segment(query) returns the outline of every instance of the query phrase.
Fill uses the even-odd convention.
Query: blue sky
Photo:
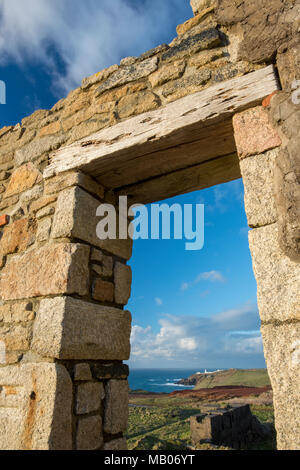
[[[205,245],[202,251],[185,251],[184,241],[135,241],[131,265],[134,271],[132,298],[128,306],[133,315],[132,358],[129,364],[133,367],[206,368],[245,367],[265,367],[256,301],[256,290],[247,238],[247,222],[243,205],[243,186],[241,180],[175,198],[167,202],[205,204]],[[0,7],[0,79],[7,84],[7,105],[0,105],[0,126],[14,124],[37,109],[52,107],[54,103],[80,84],[82,78],[120,61],[125,56],[137,55],[164,42],[169,43],[176,35],[176,26],[192,16],[188,0],[49,0],[2,0]]]
[[[243,185],[241,179],[233,182],[174,198],[163,203],[198,204],[205,204],[205,243],[202,251],[185,251],[185,240],[138,240],[134,242],[133,258],[130,262],[134,272],[132,297],[128,306],[134,317],[132,356],[131,364],[135,367],[222,368],[236,367],[241,368],[264,367],[261,337],[259,331],[260,324],[256,300],[256,288],[248,242],[248,230],[243,201]]]

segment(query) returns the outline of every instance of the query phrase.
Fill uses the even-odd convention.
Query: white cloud
[[[181,285],[181,291],[185,291],[203,281],[213,282],[222,282],[222,283],[226,281],[226,279],[222,273],[220,271],[212,270],[212,271],[200,273],[196,278],[195,280],[189,283],[184,281]],[[209,293],[205,290],[205,294]]]
[[[150,48],[158,45],[162,34],[170,29],[175,12],[184,15],[187,6],[182,4],[182,0],[150,0],[131,2],[127,0],[20,0],[2,0],[0,6],[0,66],[12,62],[22,64],[29,62],[44,65],[53,76],[56,93],[65,92],[79,85],[83,77],[88,76],[116,62],[121,58],[134,53],[141,53]],[[59,62],[64,67],[58,67]]]
[[[232,351],[238,354],[263,354],[263,346],[262,337],[260,336],[255,336],[257,337],[243,338],[238,341],[234,343],[230,343],[229,347],[230,347]]]
[[[152,327],[144,328],[134,325],[132,336],[132,363],[143,366],[158,365],[162,366],[170,361],[189,364],[191,361],[201,367],[229,367],[242,365],[242,361],[249,361],[249,367],[254,366],[251,362],[253,358],[259,358],[263,362],[262,342],[259,327],[259,318],[256,305],[248,303],[238,308],[216,314],[210,317],[183,316],[165,315],[159,320],[159,332],[154,332]]]
[[[216,211],[224,214],[228,211],[231,205],[236,205],[237,202],[242,205],[244,200],[244,190],[243,183],[241,179],[233,181],[214,187],[212,192],[213,196],[209,200],[209,204],[202,195],[199,198],[199,203],[204,204],[205,206],[205,211],[212,213]],[[210,226],[210,223],[206,221],[206,226]]]
[[[241,307],[229,310],[216,314],[211,317],[212,323],[223,330],[232,331],[236,331],[247,330],[252,333],[251,328],[253,325],[253,311],[254,305],[250,302],[248,302]]]
[[[154,299],[157,306],[162,306],[163,304],[163,302],[161,298],[156,297],[155,299]]]
[[[214,205],[221,213],[225,212],[227,208],[227,195],[228,195],[226,187],[216,186],[213,191],[214,193]]]
[[[179,340],[179,347],[184,350],[191,351],[193,351],[197,349],[197,343],[195,338],[181,338],[183,339]]]
[[[219,212],[224,213],[228,210],[228,207],[232,204],[236,203],[236,201],[243,204],[244,189],[242,179],[236,180],[231,182],[224,185],[216,186],[214,189],[214,206]]]
[[[225,282],[225,278],[221,272],[212,270],[214,271],[201,273],[197,278],[195,282],[197,283],[203,280],[213,282]]]

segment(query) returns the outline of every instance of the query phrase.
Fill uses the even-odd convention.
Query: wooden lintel
[[[182,194],[206,188],[231,181],[241,178],[239,162],[237,154],[233,154],[222,157],[216,158],[207,162],[177,171],[137,184],[122,188],[118,191],[118,195],[124,195],[128,196],[130,204],[138,203],[142,204],[146,204],[167,199]]]
[[[80,170],[93,176],[106,187],[110,189],[123,188],[179,171],[221,157],[235,153],[235,146],[231,121],[234,114],[243,110],[261,103],[266,96],[279,89],[279,85],[274,67],[269,66],[254,72],[216,85],[178,100],[156,110],[142,114],[100,131],[71,145],[62,148],[53,153],[50,164],[44,171],[45,179],[68,170]],[[151,195],[148,200],[155,200]]]

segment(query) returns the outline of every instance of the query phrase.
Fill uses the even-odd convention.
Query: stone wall
[[[270,120],[277,129],[283,144],[277,159],[274,177],[275,185],[274,192],[278,214],[279,232],[279,240],[281,248],[288,256],[299,262],[300,258],[300,223],[299,202],[300,198],[299,173],[300,164],[299,147],[299,97],[300,63],[300,0],[259,0],[251,0],[236,2],[232,0],[219,0],[216,13],[217,21],[223,25],[222,29],[231,38],[237,37],[233,41],[236,53],[237,60],[245,60],[258,64],[262,62],[272,62],[276,64],[283,91],[272,99],[269,109]],[[193,2],[198,5],[203,3],[203,0]]]
[[[300,449],[299,411],[300,369],[299,353],[300,323],[300,304],[299,300],[300,284],[300,220],[299,149],[300,115],[298,95],[300,72],[300,37],[299,33],[300,9],[300,1],[287,1],[261,2],[261,9],[255,9],[255,1],[240,2],[240,7],[233,10],[233,2],[225,0],[219,2],[218,18],[227,25],[238,30],[241,38],[238,48],[238,58],[246,56],[257,63],[263,60],[270,60],[277,64],[282,91],[268,98],[261,107],[247,111],[234,117],[234,127],[242,174],[245,187],[245,204],[249,226],[253,228],[249,235],[255,275],[258,283],[258,300],[266,360],[274,392],[275,412],[279,449]]]
[[[132,243],[123,240],[101,241],[96,236],[96,209],[101,202],[116,202],[115,196],[109,187],[102,186],[90,176],[76,171],[45,179],[42,172],[48,165],[53,151],[127,118],[156,108],[222,81],[243,75],[276,62],[284,90],[266,103],[235,117],[234,124],[246,193],[246,208],[252,232],[250,239],[258,285],[266,357],[275,394],[276,418],[280,448],[299,447],[299,432],[297,427],[299,378],[299,263],[299,170],[298,159],[299,106],[291,102],[293,80],[300,79],[297,16],[299,1],[290,0],[271,2],[220,0],[191,0],[195,16],[177,29],[178,35],[171,44],[159,46],[137,58],[131,57],[82,81],[82,85],[56,104],[51,110],[39,110],[15,126],[0,129],[0,266],[1,270],[0,289],[0,448],[30,449],[121,449],[126,447],[123,437],[127,418],[127,367],[121,362],[129,358],[130,315],[124,308],[130,296],[131,270],[126,264],[131,255]],[[262,31],[266,31],[268,40],[262,40]]]
[[[2,359],[0,414],[5,430],[1,425],[0,448],[125,448],[122,433],[126,428],[127,404],[127,370],[121,363],[129,357],[130,313],[122,311],[130,296],[131,270],[125,265],[131,254],[131,243],[120,241],[101,242],[96,236],[96,208],[102,202],[114,202],[114,194],[86,175],[76,171],[45,180],[42,174],[49,161],[51,152],[129,117],[154,109],[223,80],[250,72],[263,67],[231,57],[226,39],[218,27],[213,6],[207,4],[207,9],[178,28],[178,37],[169,45],[162,45],[137,58],[131,57],[82,81],[82,85],[56,104],[51,110],[39,110],[15,126],[9,126],[0,130],[0,180],[1,242],[0,247],[1,277],[0,335]],[[42,379],[46,369],[53,378],[47,397]],[[45,423],[36,418],[37,402],[47,418]],[[18,416],[22,433],[15,437],[15,421]],[[60,387],[70,391],[60,398]],[[15,404],[15,413],[9,406],[13,396]],[[56,412],[63,405],[64,413]]]
[[[10,217],[3,220],[1,245],[2,267],[0,286],[2,301],[0,308],[0,337],[5,346],[5,356],[0,369],[0,448],[43,449],[70,448],[82,449],[127,448],[121,433],[126,430],[128,407],[128,367],[121,362],[129,358],[130,346],[131,314],[123,309],[129,298],[131,285],[131,269],[125,264],[131,255],[132,243],[126,241],[102,242],[96,238],[96,209],[100,203],[113,197],[86,175],[73,173],[43,181],[40,171],[30,162],[17,168],[10,179],[7,191],[19,199]],[[20,435],[15,436],[16,417],[20,422]]]
[[[287,185],[280,184],[280,193],[278,193],[278,167],[286,150],[283,140],[271,123],[272,104],[270,108],[270,100],[278,100],[277,95],[265,101],[264,106],[248,110],[234,116],[235,135],[245,190],[245,205],[249,226],[253,229],[249,234],[249,241],[258,288],[258,303],[262,326],[265,354],[274,394],[275,413],[278,445],[279,449],[300,449],[299,407],[300,371],[299,350],[300,324],[299,319],[300,265],[295,256],[289,256],[290,252],[289,246],[284,243],[282,235],[288,213],[282,211],[282,206],[277,204],[279,199],[290,195]],[[290,171],[288,181],[296,186],[293,173]],[[296,199],[292,198],[292,203],[299,209]],[[288,159],[284,159],[285,165],[289,164]],[[283,212],[284,218],[279,217]]]
[[[228,406],[220,409],[211,407],[207,409],[204,408],[202,413],[190,418],[191,430],[191,439],[193,444],[197,449],[197,445],[208,443],[219,446],[225,446],[237,450],[242,449],[246,449],[256,441],[270,437],[270,431],[267,426],[260,423],[256,417],[252,415],[249,405],[237,405],[232,407]]]

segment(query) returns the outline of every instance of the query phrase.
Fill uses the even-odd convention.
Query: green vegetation
[[[197,383],[195,386],[195,390],[205,388],[212,388],[218,386],[242,386],[240,385],[251,387],[262,387],[270,385],[269,377],[266,369],[241,370],[235,369],[231,369],[231,370],[219,372],[215,373],[216,374],[202,375],[197,377]]]
[[[134,399],[134,403],[140,406],[145,406],[144,408],[136,407],[130,407],[129,414],[129,424],[127,432],[128,446],[129,450],[178,450],[183,449],[190,444],[190,431],[189,418],[199,413],[199,407],[189,399],[185,401],[176,397],[166,397],[149,398],[140,396]]]
[[[200,410],[205,404],[194,398],[179,396],[168,396],[154,395],[144,396],[143,395],[131,397],[130,403],[138,406],[136,407],[131,406],[129,410],[129,425],[127,433],[128,447],[131,450],[184,450],[187,446],[191,445],[190,434],[190,425],[189,418],[194,415],[199,414]],[[254,405],[251,410],[258,418],[262,422],[274,423],[273,407],[264,405]],[[266,442],[259,443],[255,448],[259,450],[275,449],[275,437]],[[207,444],[199,447],[199,450],[221,450],[214,446]],[[225,407],[226,403],[222,404],[218,403],[218,406]]]
[[[269,439],[256,445],[252,445],[249,450],[276,450],[276,436],[274,418],[274,410],[273,406],[259,405],[252,405],[251,408],[252,413],[263,423],[268,423],[272,424],[273,432],[272,437]]]

